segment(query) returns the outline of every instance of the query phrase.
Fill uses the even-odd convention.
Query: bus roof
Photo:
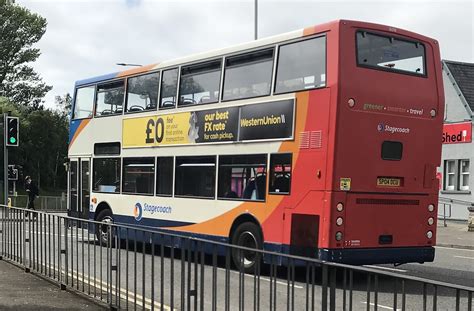
[[[159,63],[152,64],[139,67],[98,76],[76,81],[75,87],[83,86],[105,81],[111,80],[115,78],[125,77],[147,72],[158,69],[165,68],[198,61],[203,61],[212,58],[239,52],[277,43],[283,41],[299,38],[305,35],[315,34],[329,31],[342,22],[360,25],[362,27],[388,27],[385,25],[356,21],[344,20],[335,20],[327,23],[317,25],[289,32],[259,39],[224,48],[216,49],[170,60]],[[405,35],[416,38],[420,40],[433,40],[433,39],[401,29],[388,26],[389,28],[398,30],[400,35]]]

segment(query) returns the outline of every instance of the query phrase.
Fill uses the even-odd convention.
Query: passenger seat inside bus
[[[266,177],[265,175],[262,175],[258,176],[254,179],[250,180],[246,187],[245,188],[243,194],[243,199],[254,200],[264,200],[265,198],[265,187]]]

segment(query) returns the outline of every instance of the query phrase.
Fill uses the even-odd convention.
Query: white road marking
[[[387,267],[374,265],[364,265],[364,267],[372,268],[376,268],[384,270],[398,272],[402,273],[406,273],[408,271],[406,270],[400,269]]]
[[[276,280],[276,284],[283,285],[283,286],[287,286],[287,282],[277,281]],[[267,282],[271,282],[271,279],[263,277],[260,277],[260,280],[267,281]],[[296,285],[295,283],[294,288],[298,289],[302,289],[305,287],[298,285]],[[243,274],[247,277],[252,278],[256,277],[252,274]],[[241,273],[238,271],[230,270],[231,273],[237,274]],[[226,270],[222,268],[218,268],[218,270],[224,271]]]
[[[474,252],[474,249],[471,249],[457,248],[444,247],[440,246],[435,246],[435,248],[443,249],[452,250],[461,251],[465,251]]]
[[[452,256],[456,258],[470,259],[474,260],[474,257],[459,256]]]
[[[390,307],[379,304],[377,304],[377,307],[390,310],[394,310],[393,307]],[[363,301],[360,302],[363,304],[367,304],[367,302]],[[375,306],[375,303],[370,303],[371,306]],[[399,311],[397,310],[402,310],[397,308],[396,310]]]
[[[78,272],[74,269],[72,272],[68,272],[67,275],[71,277],[75,276],[75,279],[98,289],[102,290],[106,290],[108,285],[107,283],[103,281]],[[143,306],[143,301],[145,302],[144,309],[150,310],[152,309],[151,305],[152,303],[151,299],[145,298],[137,293],[136,295],[137,305]],[[133,302],[135,298],[135,293],[128,291],[125,289],[120,287],[119,290],[122,294],[128,295],[128,301]],[[155,309],[161,309],[161,304],[155,300],[153,303]],[[173,310],[168,305],[163,305],[163,308],[168,311],[169,310]],[[58,273],[58,268],[49,266]],[[116,288],[113,284],[110,289],[115,290]],[[65,275],[65,270],[61,269],[61,273]],[[125,299],[125,297],[121,297],[121,299]]]

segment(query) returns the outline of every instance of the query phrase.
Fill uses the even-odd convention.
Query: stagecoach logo
[[[380,132],[388,132],[392,134],[397,133],[405,134],[409,134],[410,132],[410,128],[395,127],[393,126],[382,123],[379,123],[377,126],[377,130]]]
[[[143,212],[142,207],[140,203],[136,203],[135,207],[134,208],[134,219],[135,217],[136,221],[140,221],[142,218],[142,216]]]
[[[383,123],[379,123],[377,127],[377,129],[380,133],[381,132],[384,130],[384,124]]]

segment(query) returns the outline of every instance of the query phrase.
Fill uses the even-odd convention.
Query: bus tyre
[[[258,226],[251,222],[246,222],[241,224],[237,227],[232,235],[231,242],[233,245],[250,248],[257,249],[262,249],[263,243],[261,234]],[[234,248],[232,250],[232,259],[237,269],[244,271],[246,273],[253,273],[260,262],[261,258],[261,254],[257,252],[246,250],[242,250]]]
[[[102,224],[97,224],[96,227],[96,232],[97,238],[99,242],[102,246],[112,246],[113,244],[113,237],[109,231],[113,228],[109,225],[113,223],[113,215],[111,210],[109,209],[105,209],[98,213],[98,215],[96,221],[104,223]]]

